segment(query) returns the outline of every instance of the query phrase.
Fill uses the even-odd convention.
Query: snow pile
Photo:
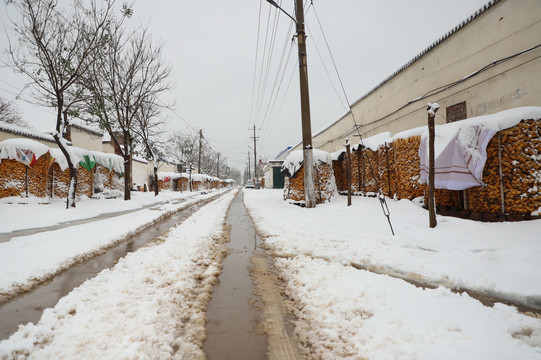
[[[39,323],[22,326],[8,339],[0,343],[0,357],[11,358],[25,357],[42,358],[93,358],[110,359],[129,358],[160,359],[203,358],[201,347],[206,336],[205,325],[205,307],[212,291],[212,286],[220,272],[220,261],[225,249],[222,229],[227,209],[236,193],[232,192],[201,209],[184,222],[169,232],[164,239],[126,256],[112,269],[103,271],[97,276],[74,290],[52,309],[46,309]]]
[[[290,177],[294,176],[300,169],[303,166],[304,160],[303,150],[299,150],[288,153],[289,154],[282,165],[281,171]],[[313,149],[313,161],[314,167],[321,163],[325,163],[332,166],[332,155],[325,151],[317,149]]]
[[[541,359],[541,321],[517,313],[516,309],[498,303],[494,308],[487,307],[465,295],[455,294],[445,288],[422,290],[401,280],[355,269],[351,267],[303,256],[299,256],[292,259],[276,259],[275,264],[286,283],[286,294],[295,302],[296,328],[295,332],[302,343],[310,344],[311,357],[323,359],[352,358],[358,356],[369,359]]]

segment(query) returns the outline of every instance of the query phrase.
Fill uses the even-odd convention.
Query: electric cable
[[[346,92],[335,61],[320,20],[315,6],[313,4],[313,0],[311,2],[311,3],[319,26],[329,53],[338,78],[349,108],[349,112],[355,125],[355,128],[358,133],[360,141],[360,146],[358,150],[361,152],[361,156],[363,156],[363,162],[366,157],[367,164],[368,162],[370,172],[375,182],[378,193],[378,198],[380,202],[384,215],[387,219],[393,236],[395,235],[394,231],[390,217],[390,212],[387,205],[385,196],[382,193],[378,179],[375,174],[372,164],[369,157],[365,154],[364,150],[365,146],[363,142],[362,135],[361,133],[353,112]]]

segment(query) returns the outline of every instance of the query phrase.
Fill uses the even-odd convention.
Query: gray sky
[[[175,109],[164,113],[170,121],[168,128],[172,130],[190,128],[203,129],[204,135],[213,148],[227,158],[230,166],[243,170],[247,160],[248,146],[253,147],[251,127],[256,126],[258,139],[257,150],[264,158],[272,158],[285,147],[301,142],[301,129],[296,44],[291,44],[290,19],[281,13],[274,22],[276,10],[264,0],[198,1],[175,0],[135,0],[133,25],[148,24],[154,39],[165,43],[165,59],[173,68],[172,81],[177,85],[167,96],[166,101],[176,101]],[[350,102],[355,101],[487,2],[487,0],[313,0],[313,6],[308,0],[305,10],[308,29],[308,60],[313,134],[317,132],[346,113],[345,100],[315,14],[319,17]],[[25,118],[39,129],[54,129],[54,111],[18,101],[19,107]],[[26,78],[0,66],[0,96],[13,100],[25,83]],[[7,28],[5,1],[0,1],[0,19]],[[282,0],[282,6],[292,15],[294,0]],[[3,30],[0,36],[0,48],[5,49],[7,45],[6,35]],[[276,32],[274,47],[270,51],[274,27]],[[278,69],[285,48],[284,65]],[[256,67],[256,43],[259,47]]]

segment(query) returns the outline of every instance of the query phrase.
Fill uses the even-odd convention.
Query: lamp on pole
[[[300,86],[301,104],[302,131],[303,145],[304,175],[305,204],[307,208],[314,208],[316,205],[314,180],[313,177],[313,154],[310,111],[307,60],[306,41],[304,19],[304,12],[302,0],[296,0],[296,19],[284,10],[273,0],[266,1],[280,10],[295,22],[297,35],[299,63]]]

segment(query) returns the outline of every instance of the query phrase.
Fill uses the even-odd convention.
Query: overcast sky
[[[176,102],[174,110],[163,113],[170,120],[168,128],[172,131],[190,128],[202,129],[205,137],[214,149],[227,159],[230,166],[243,170],[246,165],[247,153],[253,146],[253,126],[256,125],[257,149],[263,158],[272,158],[285,147],[295,145],[301,141],[301,128],[296,43],[291,42],[292,35],[291,20],[281,13],[275,22],[276,10],[264,0],[199,1],[189,0],[135,0],[134,15],[130,21],[133,25],[148,24],[154,39],[165,43],[165,59],[173,68],[172,81],[177,85],[164,100]],[[308,59],[312,122],[312,132],[316,133],[347,112],[346,103],[316,17],[318,15],[350,102],[355,101],[483,5],[489,0],[312,0],[308,0],[305,10],[308,30]],[[25,119],[39,129],[54,129],[54,111],[17,101]],[[0,66],[0,96],[12,100],[25,83],[26,78]],[[0,1],[0,18],[3,27],[9,27],[5,13],[15,11]],[[281,0],[283,8],[293,15],[294,0]],[[6,32],[0,33],[0,48],[5,49],[7,45]]]

